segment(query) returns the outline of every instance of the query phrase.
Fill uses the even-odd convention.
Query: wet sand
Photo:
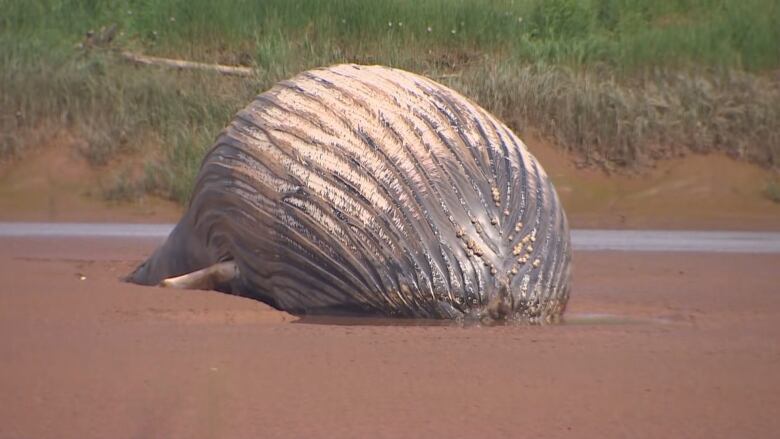
[[[575,283],[566,325],[545,327],[485,327],[385,325],[362,321],[341,322],[301,320],[251,300],[212,292],[176,291],[130,285],[116,281],[158,244],[156,240],[1,238],[0,251],[0,438],[45,438],[388,437],[595,437],[752,437],[778,437],[780,397],[780,255],[599,252],[575,252]]]

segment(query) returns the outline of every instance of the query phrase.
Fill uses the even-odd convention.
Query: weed
[[[121,202],[135,201],[141,198],[147,191],[143,184],[143,181],[135,178],[129,170],[123,170],[113,178],[113,179],[102,191],[102,195],[105,200]]]

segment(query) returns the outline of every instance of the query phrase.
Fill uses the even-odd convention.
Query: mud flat
[[[776,437],[780,422],[775,412],[780,405],[780,283],[778,254],[702,253],[575,252],[575,289],[568,309],[569,323],[550,327],[467,327],[447,325],[384,325],[380,322],[301,320],[251,300],[211,292],[175,291],[124,284],[117,281],[157,244],[159,239],[30,238],[4,237],[0,245],[0,438],[277,437],[638,437]]]

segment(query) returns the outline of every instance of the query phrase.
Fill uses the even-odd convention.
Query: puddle
[[[562,322],[552,324],[534,325],[521,321],[486,322],[476,320],[421,319],[362,316],[302,316],[290,323],[301,324],[335,326],[373,326],[430,327],[471,327],[520,326],[574,326],[579,325],[583,326],[663,324],[672,322],[662,318],[640,318],[628,316],[603,313],[573,313],[564,315]]]
[[[302,316],[291,323],[300,324],[322,325],[333,326],[400,326],[427,327],[464,326],[464,322],[458,320],[438,319],[424,319],[402,318],[354,316]]]
[[[648,324],[669,323],[662,318],[640,318],[622,315],[603,313],[573,313],[564,315],[562,325],[627,325]]]

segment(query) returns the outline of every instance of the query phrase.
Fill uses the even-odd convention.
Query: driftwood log
[[[254,75],[254,70],[248,67],[232,66],[204,63],[189,61],[165,58],[142,55],[127,51],[122,51],[121,56],[126,60],[136,64],[156,66],[184,70],[198,70],[214,72],[226,75],[246,77]]]

